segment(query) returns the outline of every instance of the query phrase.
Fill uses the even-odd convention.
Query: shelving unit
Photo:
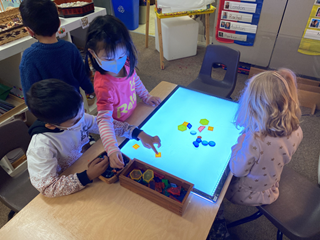
[[[26,37],[22,38],[4,45],[0,46],[0,82],[11,87],[14,86],[22,88],[21,87],[19,70],[19,66],[23,52],[24,51],[37,41],[29,36]],[[82,17],[66,18],[60,18],[61,25],[65,30],[65,36],[61,38],[72,43],[72,38],[76,39],[85,43],[86,29],[82,29],[81,19],[87,16],[89,24],[96,17],[106,15],[107,13],[105,8],[95,7],[95,12]],[[14,104],[17,103],[15,108],[0,117],[0,125],[10,121],[16,118],[21,118],[21,116],[26,116],[28,110],[27,107],[22,99],[17,99],[22,101],[11,102]],[[6,156],[0,161],[0,165],[4,167],[11,176],[14,176],[25,169],[27,167],[26,160],[22,161],[18,166],[13,167],[13,166]],[[84,91],[80,89],[81,93],[83,96],[86,112],[93,115],[97,113],[96,101],[92,106],[88,105]],[[15,96],[10,96],[11,99],[17,100]],[[22,120],[27,121],[26,117]],[[58,32],[56,37],[59,37]]]

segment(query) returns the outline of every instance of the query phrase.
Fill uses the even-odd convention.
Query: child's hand
[[[154,96],[150,97],[148,101],[145,103],[151,106],[155,106],[155,107],[159,105],[161,103],[161,99],[159,97],[155,97]]]
[[[109,156],[110,162],[110,166],[113,168],[123,168],[124,166],[124,162],[122,157],[122,153],[119,151],[113,153]]]
[[[152,148],[155,153],[158,154],[158,152],[155,147],[154,144],[158,144],[158,148],[161,147],[161,142],[158,136],[151,137],[151,136],[142,131],[138,136],[138,137],[141,141],[144,147],[148,148],[148,149]]]
[[[92,180],[95,178],[100,176],[107,168],[109,164],[109,160],[105,155],[104,158],[97,158],[90,162],[88,166],[87,175],[90,180]]]

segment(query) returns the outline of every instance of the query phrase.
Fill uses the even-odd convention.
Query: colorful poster
[[[253,46],[256,34],[261,11],[263,3],[263,0],[221,0],[219,8],[217,25],[216,32],[216,37],[217,41],[225,43],[235,43],[241,45],[249,46]]]
[[[320,0],[315,0],[314,4],[311,11],[308,21],[299,46],[298,52],[308,55],[320,55]]]

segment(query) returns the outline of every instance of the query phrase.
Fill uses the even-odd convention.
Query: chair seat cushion
[[[35,197],[39,194],[39,191],[33,187],[31,183],[29,178],[29,174],[27,170],[24,171],[24,172],[17,176],[7,180],[6,183],[3,183],[0,192],[1,197],[5,200],[4,204],[6,205],[14,211],[17,212],[19,211],[25,206]],[[6,174],[2,168],[0,167],[1,168],[0,173],[1,174]]]
[[[320,190],[317,186],[288,167],[285,167],[281,176],[280,185],[279,189],[280,193],[279,197],[273,204],[257,207],[278,229],[291,239],[295,239],[308,238],[318,234],[320,234]]]

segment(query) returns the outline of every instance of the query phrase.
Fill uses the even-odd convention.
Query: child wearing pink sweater
[[[86,47],[87,51],[87,60],[89,56],[93,66],[96,71],[94,81],[94,87],[97,98],[97,103],[98,113],[97,120],[103,145],[109,157],[111,166],[119,168],[123,167],[123,162],[122,155],[118,147],[112,123],[114,119],[121,121],[125,121],[133,112],[137,104],[137,94],[145,104],[156,106],[161,102],[160,98],[151,96],[146,89],[140,79],[135,70],[137,64],[136,51],[128,30],[120,20],[111,15],[97,17],[90,25],[88,30]],[[146,134],[142,132],[139,136],[144,146],[148,148],[152,148],[157,154],[158,153],[153,144],[157,144],[160,148],[160,140],[157,135],[150,140],[144,139]]]

